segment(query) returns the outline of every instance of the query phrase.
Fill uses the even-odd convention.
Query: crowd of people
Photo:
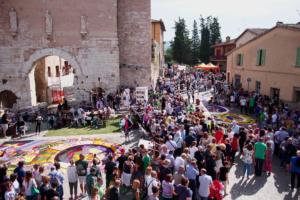
[[[252,93],[221,84],[224,79],[224,74],[203,73],[198,71],[186,72],[177,70],[171,67],[166,70],[164,77],[160,77],[154,93],[150,96],[149,101],[140,103],[130,100],[130,96],[125,97],[127,106],[131,106],[131,115],[138,115],[151,143],[126,150],[121,148],[113,154],[107,154],[104,160],[99,160],[95,154],[93,161],[89,163],[82,154],[78,161],[71,160],[67,170],[67,180],[65,181],[58,162],[54,163],[49,174],[45,175],[43,166],[34,166],[31,170],[25,171],[22,161],[10,177],[6,176],[6,166],[2,166],[0,175],[1,195],[4,199],[13,199],[19,194],[18,198],[35,199],[63,199],[63,183],[69,181],[70,199],[77,199],[86,196],[90,199],[98,199],[119,200],[121,195],[136,200],[144,199],[155,200],[164,199],[193,200],[222,199],[228,194],[229,174],[230,169],[234,165],[243,169],[242,177],[247,179],[259,176],[270,176],[272,172],[273,157],[277,155],[280,159],[280,166],[291,172],[291,189],[300,188],[300,112],[296,109],[289,109],[286,105],[275,99],[260,95],[256,92]],[[205,109],[197,97],[197,93],[205,91],[211,89],[214,95],[212,100],[213,104],[222,104],[239,108],[241,113],[248,113],[257,118],[257,123],[246,126],[240,126],[235,120],[230,124],[219,123],[215,121],[213,116],[205,113]],[[121,124],[124,132],[128,136],[129,121],[127,115]],[[296,186],[295,183],[297,177],[298,181]],[[241,158],[241,162],[236,161]],[[80,193],[78,189],[79,183]]]

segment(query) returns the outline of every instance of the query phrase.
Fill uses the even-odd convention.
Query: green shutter
[[[240,54],[240,65],[243,66],[243,54]]]
[[[236,65],[239,66],[239,54],[237,54],[236,57]]]
[[[296,67],[300,67],[300,47],[297,48],[296,62]]]
[[[266,57],[266,50],[264,49],[262,49],[261,54],[262,52],[261,59],[261,65],[265,65]]]
[[[260,50],[258,50],[257,53],[256,65],[259,66],[260,64]]]

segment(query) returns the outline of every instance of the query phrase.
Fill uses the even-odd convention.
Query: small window
[[[237,54],[236,61],[237,66],[242,66],[243,64],[243,54]]]
[[[59,66],[56,66],[56,77],[60,77],[60,71]]]
[[[300,47],[297,48],[296,61],[296,67],[300,67]]]
[[[52,67],[48,66],[48,77],[51,77],[51,68]]]
[[[257,61],[256,65],[258,66],[262,66],[265,65],[265,61],[266,51],[265,49],[259,49],[257,52],[257,60],[255,61]]]

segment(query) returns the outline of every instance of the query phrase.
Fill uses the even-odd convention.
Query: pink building
[[[235,87],[240,87],[250,91],[257,91],[264,95],[268,95],[279,98],[286,101],[293,102],[300,102],[300,23],[296,24],[284,24],[280,22],[276,24],[276,26],[264,32],[245,43],[238,46],[233,50],[227,54],[227,80]]]

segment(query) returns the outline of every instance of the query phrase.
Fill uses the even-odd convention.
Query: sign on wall
[[[144,100],[148,101],[148,88],[146,87],[136,87],[135,96],[136,96],[136,100],[139,102],[144,102]]]

